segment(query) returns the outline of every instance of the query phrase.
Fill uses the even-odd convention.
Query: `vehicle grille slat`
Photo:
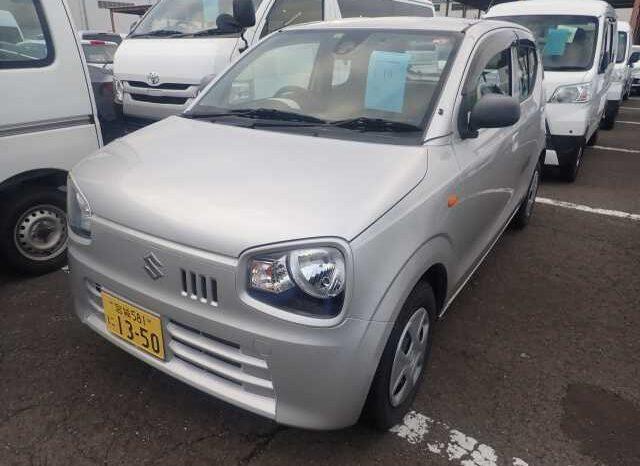
[[[183,297],[187,297],[195,301],[199,301],[205,304],[209,304],[213,306],[218,306],[218,302],[217,283],[215,279],[206,276],[193,271],[189,271],[184,269],[180,269],[180,293]]]
[[[181,343],[177,340],[172,340],[169,345],[173,353],[181,359],[220,376],[228,380],[232,380],[241,385],[247,384],[269,390],[273,390],[273,385],[271,381],[263,379],[247,374],[237,367],[215,358],[201,351],[199,351]]]

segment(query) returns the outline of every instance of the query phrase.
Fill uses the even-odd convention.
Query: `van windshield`
[[[493,18],[516,23],[526,27],[532,31],[535,37],[543,58],[543,63],[545,71],[589,71],[593,66],[598,34],[598,21],[596,17],[565,15],[522,15]]]
[[[460,34],[447,32],[418,32],[362,30],[293,31],[276,34],[256,47],[215,83],[186,116],[193,117],[235,117],[263,122],[269,120],[269,126],[321,126],[328,131],[376,132],[399,137],[407,136],[421,137],[457,49]]]
[[[162,0],[157,4],[143,18],[140,23],[129,37],[133,38],[138,37],[179,37],[192,36],[199,33],[203,35],[215,35],[236,34],[238,30],[233,21],[233,0]],[[262,0],[253,0],[254,6],[258,7]]]
[[[627,51],[627,39],[628,37],[627,32],[618,32],[618,45],[616,57],[616,63],[621,63],[625,62],[625,59]]]

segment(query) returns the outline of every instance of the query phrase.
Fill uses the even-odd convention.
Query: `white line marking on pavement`
[[[602,146],[596,145],[591,147],[594,149],[597,149],[609,151],[614,151],[627,153],[640,154],[640,150],[630,149],[621,148],[617,148],[606,146]]]
[[[625,121],[617,120],[616,123],[627,124],[636,125],[640,125],[640,122],[629,121]]]
[[[422,414],[412,411],[404,417],[402,424],[393,427],[389,430],[411,444],[417,444],[427,441],[427,448],[431,453],[447,459],[452,463],[462,466],[495,466],[506,463],[501,461],[493,448],[483,443],[479,443],[476,439],[465,434],[458,430],[450,428],[446,423],[434,420]],[[525,461],[517,457],[512,457],[510,465],[515,466],[529,466]]]
[[[541,197],[537,197],[535,202],[542,204],[571,209],[589,213],[597,214],[606,216],[637,221],[640,221],[640,215],[626,212],[592,207],[568,202],[555,200]]]
[[[640,108],[632,107],[621,106],[620,109],[627,110],[639,111],[640,109]]]

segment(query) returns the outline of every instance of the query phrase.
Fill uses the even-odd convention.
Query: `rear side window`
[[[362,17],[412,16],[427,17],[432,17],[433,13],[432,9],[423,3],[407,0],[338,0],[338,4],[343,18]]]
[[[39,0],[0,0],[0,69],[40,67],[50,64],[53,60],[53,49],[50,37]]]
[[[618,32],[618,43],[616,59],[616,63],[624,63],[627,51],[627,40],[628,36],[626,32]]]
[[[323,20],[323,4],[324,0],[276,0],[267,18],[266,24],[262,32],[261,37],[262,37],[288,26],[298,24]]]
[[[535,85],[537,73],[537,55],[535,45],[528,41],[519,41],[517,50],[518,56],[518,78],[519,97],[521,102],[527,99],[532,93]]]

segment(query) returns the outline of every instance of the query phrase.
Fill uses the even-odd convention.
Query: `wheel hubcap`
[[[396,407],[405,401],[415,386],[423,369],[429,334],[429,315],[425,308],[417,309],[407,323],[398,342],[392,367],[390,380],[389,391],[391,405]]]
[[[14,236],[14,242],[19,252],[30,260],[41,261],[49,260],[58,256],[64,251],[67,241],[67,232],[65,212],[55,206],[49,205],[39,205],[27,210],[19,219],[15,227]]]

